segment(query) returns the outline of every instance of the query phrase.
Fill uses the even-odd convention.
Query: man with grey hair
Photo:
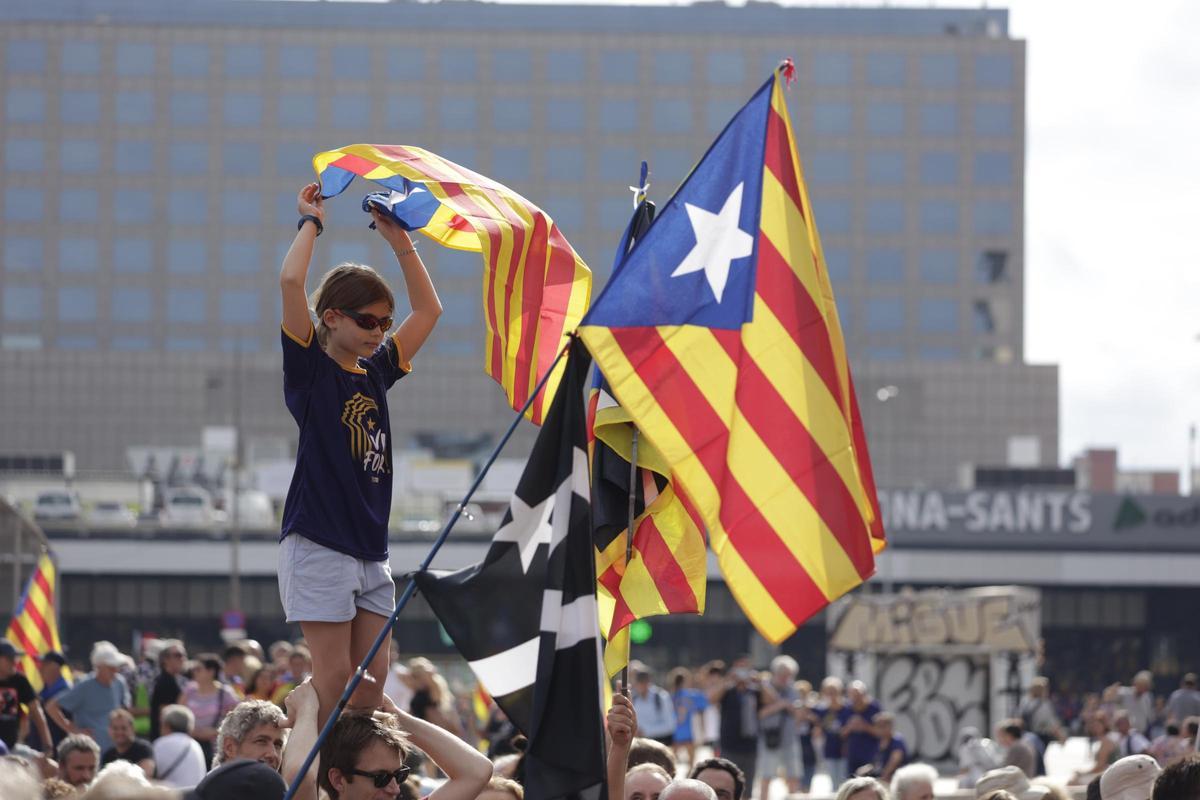
[[[1155,697],[1153,693],[1153,674],[1148,670],[1142,670],[1135,675],[1130,686],[1122,686],[1118,688],[1118,695],[1122,708],[1127,712],[1132,727],[1143,732],[1148,731],[1154,719],[1155,713]]]
[[[716,792],[707,784],[697,779],[684,778],[671,780],[658,796],[659,800],[717,800]]]
[[[89,736],[82,734],[73,734],[64,738],[57,747],[58,769],[58,778],[79,789],[86,788],[95,778],[100,758],[100,748],[96,741]]]
[[[93,676],[81,681],[70,689],[58,695],[47,703],[46,712],[61,728],[70,734],[86,734],[93,738],[103,751],[115,746],[108,731],[110,713],[117,708],[127,708],[131,705],[130,694],[120,670],[132,666],[132,661],[109,641],[97,641],[93,647],[90,660],[94,668]],[[68,719],[64,712],[70,713],[73,719]]]
[[[152,743],[157,769],[156,779],[172,788],[187,788],[197,785],[207,772],[203,753],[198,742],[190,735],[195,723],[193,712],[187,706],[172,704],[163,708],[161,716],[161,728],[163,735]]]
[[[891,781],[890,792],[892,800],[934,800],[934,786],[938,777],[937,769],[927,764],[921,763],[915,763],[897,769]]]
[[[273,769],[279,772],[285,739],[284,728],[286,717],[278,706],[266,700],[248,700],[240,703],[224,717],[218,730],[215,748],[213,768],[237,759],[249,759],[268,764]]]

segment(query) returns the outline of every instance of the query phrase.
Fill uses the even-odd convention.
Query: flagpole
[[[635,515],[635,508],[637,481],[637,462],[639,431],[636,426],[632,426],[630,473],[629,486],[625,564],[627,569],[632,558]],[[628,657],[621,673],[620,680],[623,694],[628,697],[630,693],[628,679],[629,661]]]
[[[355,690],[366,674],[369,665],[383,644],[388,639],[401,611],[415,593],[417,582],[410,576],[409,581],[388,621],[379,633],[372,646],[349,680],[337,704],[322,728],[295,778],[284,796],[283,800],[292,800],[300,785],[312,766],[320,749]],[[500,453],[570,347],[569,340],[545,373],[496,446],[465,495],[454,511],[418,568],[417,573],[427,571],[433,559],[447,539],[450,532]],[[576,335],[573,331],[568,336],[572,342]]]

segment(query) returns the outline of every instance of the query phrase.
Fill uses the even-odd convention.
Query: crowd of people
[[[265,649],[253,640],[230,644],[220,653],[191,654],[180,640],[155,641],[139,663],[104,640],[91,648],[89,671],[70,681],[63,653],[38,654],[40,692],[14,666],[22,652],[7,640],[0,640],[0,750],[4,758],[0,798],[103,797],[106,782],[139,786],[147,796],[235,797],[244,785],[249,797],[280,797],[317,738],[320,702],[311,680],[312,658],[304,643],[277,642]],[[841,800],[930,800],[938,774],[932,766],[912,762],[910,750],[893,719],[861,682],[826,678],[818,687],[798,678],[798,664],[780,655],[761,673],[747,657],[670,671],[662,682],[644,663],[631,663],[628,697],[615,695],[609,717],[609,800],[735,800],[766,799],[773,779],[784,779],[790,792],[808,793],[814,776],[824,772]],[[440,800],[490,795],[487,800],[521,800],[523,738],[478,687],[455,692],[434,664],[421,657],[402,662],[394,640],[383,693],[387,716],[349,714],[338,725],[304,784],[303,797],[424,797],[437,792]],[[1176,769],[1194,769],[1200,702],[1196,676],[1189,674],[1168,698],[1155,697],[1150,673],[1139,673],[1129,686],[1112,686],[1081,711],[1093,743],[1093,763],[1073,777],[1076,784],[1094,786],[1104,800],[1149,800],[1150,795],[1103,792],[1103,781],[1164,780]],[[1068,735],[1044,678],[1037,678],[1013,718],[1001,721],[989,738],[969,728],[960,732],[958,784],[983,799],[1005,790],[1021,800],[1040,800],[1060,789],[1044,782],[1046,747]],[[23,796],[5,787],[24,777],[32,788]]]

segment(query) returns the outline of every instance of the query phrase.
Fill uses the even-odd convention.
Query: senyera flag
[[[482,294],[486,333],[485,371],[502,385],[514,410],[522,408],[543,374],[548,370],[586,310],[590,298],[591,272],[548,214],[510,188],[422,148],[409,146],[357,144],[315,154],[313,161],[325,198],[340,194],[357,175],[372,181],[389,190],[380,198],[405,224],[447,247],[482,253],[484,263]],[[535,398],[528,417],[539,425],[557,389],[563,367],[561,363],[543,391]]]
[[[25,653],[18,660],[18,667],[37,691],[42,689],[42,679],[38,667],[40,657],[51,651],[63,651],[57,624],[57,571],[49,552],[44,552],[39,559],[5,633],[5,637]],[[64,667],[63,673],[70,681],[71,675],[70,670]]]
[[[677,490],[700,512],[728,586],[757,629],[770,641],[779,643],[816,612],[875,573],[875,554],[885,545],[870,464],[832,290],[787,113],[783,82],[791,70],[790,61],[766,82],[731,121],[631,251],[583,321],[580,331],[618,402],[665,461]]]

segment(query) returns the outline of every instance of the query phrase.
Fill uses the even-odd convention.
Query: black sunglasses
[[[372,314],[362,313],[347,309],[338,309],[338,311],[355,322],[361,328],[367,330],[372,330],[377,327],[385,332],[391,328],[394,320],[392,316],[378,317]]]
[[[356,769],[345,770],[347,774],[366,777],[371,779],[375,787],[379,789],[385,788],[392,780],[396,781],[398,785],[404,783],[411,771],[409,767],[403,766],[393,771],[381,770],[368,772]]]

